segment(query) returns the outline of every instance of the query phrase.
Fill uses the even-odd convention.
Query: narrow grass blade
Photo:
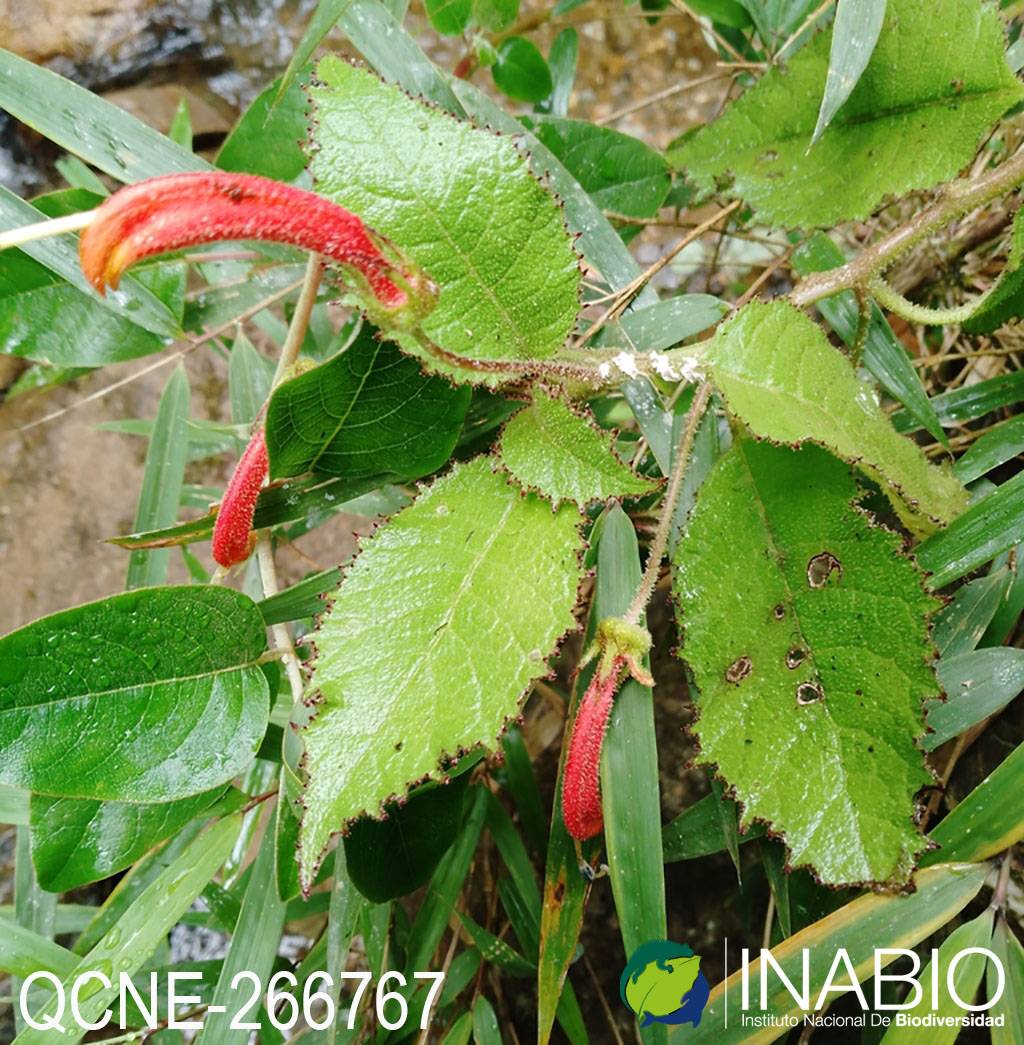
[[[270,826],[266,831],[251,871],[237,922],[214,994],[212,1007],[223,1006],[223,1012],[211,1012],[206,1018],[203,1031],[198,1040],[204,1045],[245,1045],[251,1036],[249,1031],[230,1027],[237,1007],[236,988],[232,981],[239,972],[247,971],[253,973],[262,985],[269,981],[284,921],[285,911],[283,902],[278,897],[275,876],[275,833]]]
[[[148,959],[216,872],[229,851],[239,827],[238,817],[231,817],[212,826],[182,851],[178,859],[159,875],[79,963],[64,982],[65,994],[69,994],[76,979],[85,972],[109,968],[118,974],[135,972]],[[80,1002],[82,1020],[95,1022],[116,998],[118,989],[115,976],[110,990],[103,986]],[[28,1027],[15,1038],[17,1045],[48,1045],[53,1039],[53,1030]],[[35,1017],[35,1023],[43,1023],[55,1015],[58,1000],[54,997]],[[72,1023],[61,1040],[76,1043],[86,1034],[85,1028]]]
[[[657,753],[651,690],[630,678],[617,696],[605,740],[601,769],[602,804],[605,822],[605,839],[612,886],[626,959],[644,942],[666,937],[666,916]],[[596,601],[598,620],[625,613],[641,580],[638,544],[632,523],[618,505],[607,514],[599,551]]]
[[[844,948],[860,981],[867,978],[875,960],[876,948],[912,948],[951,920],[978,894],[991,868],[986,865],[944,864],[916,874],[914,894],[906,895],[865,894],[785,940],[772,950],[773,957],[792,984],[802,984],[804,955],[809,963],[809,1008],[815,1004],[839,948]],[[671,1042],[713,1042],[717,1045],[772,1041],[786,1030],[785,1024],[754,1029],[744,1025],[740,971],[713,989],[697,1030],[687,1025],[671,1029]],[[770,978],[767,997],[760,999],[760,961],[750,964],[751,1006],[761,1016],[801,1016],[804,1011],[778,978]]]
[[[190,397],[188,378],[183,366],[179,364],[169,379],[162,395],[147,453],[144,474],[135,519],[135,530],[151,530],[174,524],[180,501],[189,442],[187,425],[189,413]],[[170,556],[170,549],[134,550],[130,557],[126,585],[129,589],[160,584],[166,582]]]

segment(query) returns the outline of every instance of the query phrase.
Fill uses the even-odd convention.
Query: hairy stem
[[[312,310],[315,304],[324,269],[322,258],[316,254],[310,254],[308,260],[300,293],[289,329],[279,357],[273,378],[271,388],[276,388],[285,378],[288,371],[295,361],[301,348],[307,331]]]
[[[272,626],[271,631],[275,647],[279,652],[287,674],[294,703],[298,703],[303,697],[304,685],[298,660],[287,625],[280,623]],[[257,542],[256,551],[264,597],[269,598],[278,593],[279,587],[272,545],[269,534],[262,534]]]
[[[998,283],[994,283],[988,290],[960,306],[949,308],[932,308],[912,302],[897,291],[881,277],[877,277],[868,284],[870,292],[877,302],[891,312],[913,323],[924,325],[936,325],[959,324],[968,320],[979,310],[998,287]]]
[[[802,281],[790,294],[790,300],[799,307],[806,307],[824,298],[858,287],[865,288],[895,261],[932,233],[946,226],[953,221],[1011,191],[1024,182],[1024,147],[1003,164],[974,179],[962,179],[948,184],[933,204],[865,250],[842,267],[815,274]]]
[[[654,591],[660,572],[661,562],[666,552],[673,518],[679,499],[689,460],[698,429],[710,400],[711,386],[704,381],[698,388],[691,406],[684,431],[675,455],[668,486],[661,508],[661,513],[641,582],[624,617],[629,624],[638,624]]]

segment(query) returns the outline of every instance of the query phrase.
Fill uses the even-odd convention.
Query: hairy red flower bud
[[[579,706],[573,728],[562,785],[562,806],[563,820],[571,836],[581,842],[600,833],[603,827],[600,786],[600,762],[604,736],[626,659],[622,656],[615,656],[606,672],[598,668]]]
[[[234,470],[217,513],[212,539],[212,554],[217,564],[226,568],[244,561],[251,554],[255,541],[252,525],[259,492],[268,473],[269,464],[264,432],[259,428],[254,434]]]
[[[107,286],[116,287],[123,272],[140,259],[188,247],[229,239],[267,240],[299,246],[338,263],[363,284],[384,314],[416,322],[432,308],[437,291],[427,276],[401,256],[389,242],[364,225],[358,216],[314,193],[258,176],[219,172],[197,172],[156,177],[119,190],[97,209],[94,220],[80,237],[80,259],[85,275],[102,294]]]

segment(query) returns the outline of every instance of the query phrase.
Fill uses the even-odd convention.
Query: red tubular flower
[[[429,279],[382,237],[364,225],[358,216],[313,193],[263,177],[223,172],[199,172],[156,177],[119,190],[99,207],[94,219],[80,238],[80,259],[85,275],[102,294],[107,286],[116,287],[123,272],[140,259],[188,247],[229,239],[267,240],[299,246],[340,264],[362,284],[385,315],[414,323],[432,307],[437,291]]]
[[[580,704],[573,727],[563,780],[562,793],[562,813],[566,827],[572,837],[582,842],[600,833],[603,827],[600,786],[600,762],[604,736],[622,672],[627,662],[625,656],[615,656],[606,672],[599,666]]]
[[[256,540],[252,527],[257,498],[268,473],[268,456],[263,429],[257,429],[253,434],[231,477],[217,514],[212,539],[212,555],[220,566],[227,568],[248,559]]]

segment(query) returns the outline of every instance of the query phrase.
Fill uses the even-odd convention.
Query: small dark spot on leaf
[[[786,653],[786,665],[791,670],[797,668],[804,660],[806,656],[806,651],[799,647],[793,647]]]
[[[780,620],[784,619],[786,611],[785,612],[785,607],[781,602],[773,608],[772,612],[773,616],[776,620]]]
[[[843,569],[841,562],[831,553],[827,551],[823,551],[809,560],[807,568],[807,578],[809,586],[814,589],[822,588],[829,582],[834,572],[838,574],[838,578],[842,579]]]
[[[778,152],[770,149],[763,152],[759,158],[760,162],[767,163],[771,163],[778,159]]]
[[[744,655],[740,657],[730,665],[725,674],[726,681],[733,684],[737,684],[750,675],[752,671],[752,663],[749,656]]]
[[[402,750],[404,742],[402,741],[395,742],[394,749],[397,753]]]
[[[804,706],[824,700],[824,693],[820,685],[815,682],[806,682],[799,684],[796,690],[797,704]]]
[[[553,898],[556,903],[561,903],[564,896],[565,888],[565,882],[558,882],[555,887],[553,893]]]
[[[873,745],[869,745],[867,748],[868,753],[874,753],[874,749],[875,750]]]

